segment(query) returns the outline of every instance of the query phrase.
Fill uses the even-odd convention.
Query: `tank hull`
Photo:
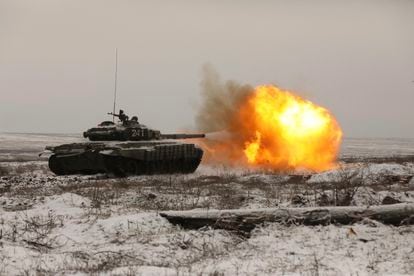
[[[195,172],[200,163],[203,155],[203,151],[193,144],[188,144],[179,142],[161,141],[156,142],[134,142],[112,143],[99,143],[67,144],[51,149],[52,153],[49,159],[49,167],[51,171],[58,175],[107,173],[119,176],[136,175],[165,174],[183,174]]]

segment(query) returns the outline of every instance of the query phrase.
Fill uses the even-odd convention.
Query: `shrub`
[[[6,176],[10,174],[10,169],[8,167],[0,165],[0,176]]]

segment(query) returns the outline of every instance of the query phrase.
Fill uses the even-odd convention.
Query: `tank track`
[[[199,165],[203,154],[201,150],[199,150],[196,155],[191,158],[186,158],[162,160],[140,160],[118,156],[112,156],[102,155],[98,153],[87,152],[80,154],[58,156],[60,155],[52,155],[49,159],[49,167],[51,171],[58,175],[83,174],[110,173],[118,176],[139,175],[166,174],[186,174],[193,173]]]
[[[83,174],[87,175],[101,173],[106,173],[103,160],[98,154],[93,154],[89,152],[85,152],[87,153],[60,156],[55,154],[50,156],[49,159],[48,164],[51,171],[58,175]]]
[[[104,158],[105,166],[108,172],[112,173],[118,176],[137,175],[169,174],[186,174],[193,173],[197,168],[201,162],[201,158],[186,159],[168,160],[159,160],[149,161],[137,160],[128,158],[108,156]]]

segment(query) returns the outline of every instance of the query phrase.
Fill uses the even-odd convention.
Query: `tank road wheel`
[[[191,166],[192,160],[185,159],[181,162],[183,162],[183,173],[191,173]]]
[[[49,158],[48,163],[50,170],[57,175],[63,175],[65,174],[65,170],[63,168],[61,163],[57,157],[55,156],[57,155],[51,155]]]
[[[122,157],[106,156],[105,155],[104,161],[107,173],[112,173],[116,176],[120,177],[124,177],[130,175],[139,175],[143,174],[143,169],[139,161],[132,159]]]
[[[194,160],[190,159],[186,159],[188,160],[183,160],[183,172],[186,173],[192,173],[194,171],[193,168]]]
[[[190,160],[186,160],[186,173],[191,173],[195,172],[199,165],[201,161],[201,159],[188,159]]]
[[[122,169],[122,160],[123,159],[112,156],[105,156],[103,160],[104,160],[104,162],[106,173],[111,173],[119,177],[124,177],[125,175],[124,171]]]
[[[173,162],[175,161],[173,160],[169,160],[171,161],[167,161],[165,165],[166,165],[166,169],[165,172],[171,174],[171,173],[175,173],[176,171],[177,164]]]
[[[157,165],[158,165],[160,164],[154,161],[149,161],[147,167],[147,174],[152,175],[157,173]]]
[[[138,164],[135,160],[131,159],[125,161],[125,172],[130,175],[135,175],[139,174],[139,168]]]
[[[155,165],[156,171],[155,170],[154,174],[163,174],[167,172],[168,172],[168,168],[167,163],[169,161],[163,160],[159,160],[158,162],[157,160]]]

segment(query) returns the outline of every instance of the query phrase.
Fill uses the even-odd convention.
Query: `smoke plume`
[[[223,82],[218,74],[211,65],[205,65],[202,72],[201,91],[202,100],[196,116],[196,125],[198,130],[207,134],[206,139],[202,141],[198,141],[199,145],[204,149],[204,155],[203,162],[208,163],[234,165],[244,165],[243,151],[239,150],[244,147],[246,138],[244,134],[238,131],[240,124],[238,116],[240,107],[254,91],[253,87],[249,85],[242,85],[234,81],[229,81]]]
[[[199,131],[205,132],[230,131],[234,117],[239,107],[254,90],[252,86],[248,85],[241,85],[233,81],[229,81],[223,82],[218,74],[211,65],[205,65],[203,68],[203,77],[201,83],[201,89],[202,103],[198,111],[196,118],[196,124]]]

